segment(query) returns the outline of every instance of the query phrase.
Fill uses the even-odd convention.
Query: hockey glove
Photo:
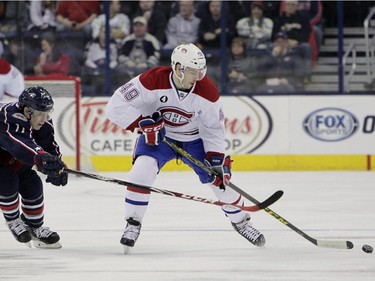
[[[145,137],[146,143],[149,145],[158,145],[164,138],[166,133],[165,130],[164,125],[164,121],[163,117],[159,111],[158,111],[154,113],[152,117],[147,117],[139,121],[139,126],[142,133]]]
[[[231,176],[231,162],[232,162],[229,155],[224,158],[225,155],[220,153],[212,152],[207,152],[206,154],[206,158],[205,162],[207,166],[211,167],[214,170],[220,174],[218,175],[209,175],[208,180],[208,182],[215,186],[219,187],[220,189],[225,190],[225,188],[229,183]]]
[[[53,175],[48,175],[46,180],[47,184],[49,182],[54,185],[57,186],[65,186],[67,184],[68,180],[68,173],[64,172],[61,172],[61,173]]]
[[[58,157],[50,154],[44,151],[38,151],[38,154],[34,156],[34,163],[36,166],[38,171],[39,171],[48,176],[54,176],[61,173],[66,166],[62,160]]]

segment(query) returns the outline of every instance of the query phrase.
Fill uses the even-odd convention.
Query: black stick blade
[[[273,204],[277,201],[283,196],[284,192],[280,190],[276,192],[264,201],[258,204],[258,205],[260,209],[264,209]]]

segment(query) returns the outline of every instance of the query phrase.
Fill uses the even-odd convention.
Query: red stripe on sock
[[[43,205],[42,207],[35,209],[30,209],[22,208],[23,212],[27,215],[38,215],[43,213],[44,207]]]
[[[0,209],[4,210],[5,211],[13,210],[14,208],[14,210],[18,209],[19,205],[19,201],[15,202],[17,203],[8,206],[2,205],[0,205]]]

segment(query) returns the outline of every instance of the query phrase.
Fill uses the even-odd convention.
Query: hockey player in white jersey
[[[197,159],[213,167],[222,171],[222,176],[212,176],[183,157],[181,160],[192,168],[203,184],[207,184],[213,191],[220,201],[230,204],[243,205],[243,197],[227,186],[231,177],[231,161],[230,156],[225,156],[225,138],[224,115],[218,91],[211,80],[206,75],[206,59],[200,49],[193,44],[182,44],[174,49],[171,56],[171,67],[163,66],[153,68],[134,78],[116,90],[106,107],[106,114],[107,118],[122,128],[141,134],[137,141],[134,153],[133,166],[128,175],[128,181],[138,184],[151,186],[162,167],[169,161],[180,157],[163,140],[164,138],[182,148]],[[150,199],[150,191],[128,186],[125,198],[125,207],[127,224],[120,241],[125,247],[125,253],[134,245],[139,236],[144,215]],[[251,225],[249,214],[239,210],[235,210],[223,207],[224,213],[230,220],[235,230],[253,244],[262,247],[265,243],[265,237]]]

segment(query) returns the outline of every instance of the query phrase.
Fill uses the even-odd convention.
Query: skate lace
[[[138,237],[140,233],[140,229],[141,227],[140,225],[138,226],[128,224],[122,236],[122,238],[124,238],[132,240],[136,240]]]
[[[34,236],[40,239],[41,238],[47,238],[54,232],[48,229],[50,228],[44,227],[40,227],[38,228],[32,228],[32,233],[33,231]]]
[[[27,231],[26,225],[24,223],[20,218],[17,219],[12,221],[8,223],[9,226],[11,230],[12,231],[18,235],[26,231]]]
[[[248,222],[246,223],[245,223],[241,226],[237,226],[238,232],[242,235],[248,239],[252,241],[256,241],[256,240],[261,234],[258,230],[251,226],[252,225]]]

